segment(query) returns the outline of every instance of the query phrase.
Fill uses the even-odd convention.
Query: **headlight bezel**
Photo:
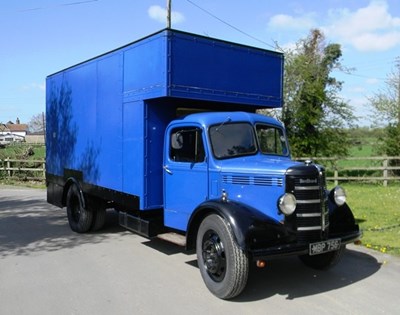
[[[344,205],[345,204],[347,200],[347,196],[346,192],[344,188],[340,186],[335,186],[331,191],[331,198],[335,203],[339,207]]]
[[[284,214],[284,215],[289,216],[294,213],[295,210],[297,205],[297,201],[295,197],[292,193],[286,193],[280,197],[278,203],[279,210]]]

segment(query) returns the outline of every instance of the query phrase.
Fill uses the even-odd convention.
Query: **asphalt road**
[[[149,240],[129,232],[119,227],[115,213],[111,210],[107,214],[107,224],[102,232],[80,235],[72,232],[69,228],[64,210],[48,205],[45,200],[45,190],[24,189],[0,186],[0,315],[25,314],[57,315],[70,314],[203,314],[399,314],[400,259],[353,245],[349,246],[341,263],[333,269],[325,272],[307,269],[296,257],[270,261],[265,269],[252,268],[247,288],[242,295],[231,301],[224,301],[214,297],[203,284],[196,262],[195,254],[185,252],[177,246],[158,240]]]

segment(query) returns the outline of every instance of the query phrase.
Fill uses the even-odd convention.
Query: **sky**
[[[369,126],[372,113],[368,98],[383,90],[387,76],[396,67],[396,58],[400,58],[400,5],[399,0],[256,0],[172,0],[172,28],[261,48],[275,50],[276,44],[287,49],[308,36],[312,28],[320,28],[326,36],[326,43],[340,43],[343,52],[341,63],[348,68],[355,68],[350,74],[336,71],[332,74],[344,84],[339,96],[352,106],[361,126]],[[0,0],[0,122],[15,121],[18,117],[22,123],[28,123],[32,117],[45,111],[45,84],[46,76],[154,33],[166,27],[166,0]]]

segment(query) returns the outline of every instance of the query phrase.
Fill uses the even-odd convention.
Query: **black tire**
[[[91,227],[93,220],[93,212],[86,209],[82,206],[83,203],[82,196],[77,185],[73,184],[69,189],[67,195],[67,213],[69,225],[72,230],[78,233],[83,233],[88,232]]]
[[[98,231],[102,229],[104,227],[106,219],[106,203],[102,200],[95,198],[91,198],[88,204],[89,209],[93,214],[93,220],[92,225],[90,229],[92,231]]]
[[[232,231],[223,218],[215,214],[207,216],[202,222],[197,233],[196,248],[197,258],[200,271],[203,279],[208,289],[216,296],[222,299],[230,299],[240,294],[246,286],[249,272],[249,260],[246,252],[239,248],[234,239]]]
[[[331,268],[338,264],[345,250],[345,245],[338,249],[340,250],[324,253],[324,254],[309,256],[311,255],[303,255],[299,256],[300,260],[307,266],[314,269],[322,270],[326,270]]]

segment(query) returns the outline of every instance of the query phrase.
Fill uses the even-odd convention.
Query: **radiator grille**
[[[307,168],[314,167],[316,171],[312,172],[306,171],[304,175],[288,175],[286,179],[287,186],[287,190],[295,195],[297,202],[296,210],[290,221],[292,228],[296,231],[298,241],[314,241],[322,239],[327,235],[329,224],[329,217],[326,192],[326,183],[324,171],[319,169],[315,166],[306,166]]]

